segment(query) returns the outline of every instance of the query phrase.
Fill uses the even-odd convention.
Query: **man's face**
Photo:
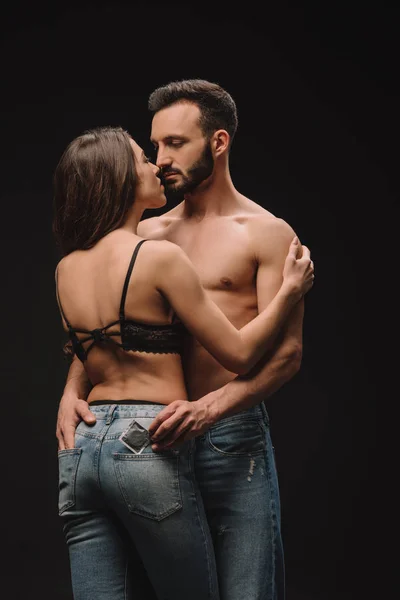
[[[186,102],[181,102],[163,109],[155,114],[152,121],[151,140],[157,151],[157,166],[161,169],[163,182],[168,196],[178,199],[182,199],[184,195],[192,192],[213,173],[214,162],[209,141],[205,139],[198,123],[200,115],[200,111],[196,104]]]

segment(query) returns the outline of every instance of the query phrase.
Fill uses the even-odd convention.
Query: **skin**
[[[238,192],[233,185],[229,170],[229,133],[218,129],[207,143],[198,124],[199,108],[191,103],[178,103],[160,111],[153,118],[151,138],[157,150],[157,165],[166,174],[174,172],[164,180],[167,188],[179,188],[190,176],[191,168],[204,155],[205,145],[209,143],[214,165],[210,176],[187,195],[182,203],[161,217],[150,218],[140,223],[137,232],[140,236],[154,240],[165,240],[178,245],[194,267],[203,288],[236,329],[250,323],[260,311],[272,304],[281,286],[288,250],[295,234],[289,225]],[[162,386],[165,406],[150,428],[154,450],[177,446],[184,440],[199,435],[224,416],[243,410],[264,400],[298,372],[301,363],[304,302],[301,298],[288,313],[285,325],[271,348],[261,356],[250,373],[240,376],[220,364],[220,358],[205,349],[201,337],[192,339],[184,355],[185,391],[176,389],[170,380]],[[88,384],[81,365],[75,360],[71,367],[59,409],[57,428],[59,447],[73,447],[74,428],[82,417],[88,424],[96,419],[86,403]],[[300,257],[304,249],[299,243],[295,254]],[[304,251],[313,272],[308,249]],[[140,210],[137,206],[135,216],[137,225]],[[169,368],[159,370],[165,377]],[[148,264],[143,256],[143,272]],[[201,320],[205,324],[204,312],[200,312]],[[95,399],[91,390],[88,400]],[[104,395],[103,388],[101,398],[114,398]],[[139,262],[136,277],[140,277]],[[151,242],[146,242],[141,251]]]

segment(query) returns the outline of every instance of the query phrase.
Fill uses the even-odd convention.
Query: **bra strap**
[[[136,246],[133,253],[128,269],[123,288],[120,306],[119,315],[121,321],[125,321],[125,304],[127,292],[131,276],[132,271],[135,263],[138,252],[142,244],[148,240],[144,239],[139,242]]]

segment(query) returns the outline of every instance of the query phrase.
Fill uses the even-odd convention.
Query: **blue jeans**
[[[284,574],[284,560],[280,522],[280,503],[277,474],[273,447],[271,441],[267,411],[263,403],[238,414],[222,419],[196,440],[195,470],[213,540],[216,557],[220,596],[221,600],[284,600],[285,595]]]
[[[146,429],[164,405],[147,403],[134,405],[106,405],[90,407],[98,420],[93,427],[81,422],[76,431],[76,448],[59,451],[59,510],[69,551],[74,600],[215,600],[219,600],[214,551],[199,490],[195,480],[193,463],[195,444],[193,440],[185,443],[179,450],[171,450],[156,454],[152,452],[150,443],[141,450],[147,434]],[[134,419],[138,424],[136,453],[128,448],[118,438]]]

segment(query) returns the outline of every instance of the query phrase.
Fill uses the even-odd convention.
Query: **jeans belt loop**
[[[106,425],[110,425],[111,421],[112,423],[114,411],[117,409],[117,405],[111,405],[109,409],[106,420]]]

